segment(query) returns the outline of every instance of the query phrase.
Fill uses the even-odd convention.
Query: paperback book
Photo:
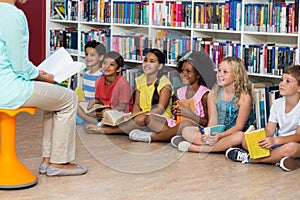
[[[270,151],[271,150],[260,147],[258,141],[266,137],[265,129],[264,128],[255,130],[254,126],[252,125],[251,125],[244,134],[250,157],[250,158],[255,159],[269,156],[270,155]]]
[[[188,100],[184,99],[185,100],[180,100],[176,102],[177,107],[180,109],[181,109],[181,104],[182,104],[187,107],[189,107],[195,114],[194,100],[192,99]],[[184,120],[188,120],[193,121],[192,119],[182,116],[176,116],[176,124],[178,124],[182,121]]]
[[[128,121],[133,118],[139,115],[145,113],[142,111],[134,113],[125,113],[121,111],[113,110],[108,110],[103,113],[103,117],[101,121],[101,124],[104,125],[113,126],[117,126],[123,123]]]
[[[88,107],[88,102],[86,101],[81,101],[83,102],[79,102],[79,105],[86,114],[88,114],[95,111],[99,111],[105,108],[110,108],[110,106],[108,105],[94,104],[93,107],[92,106],[89,110]]]
[[[57,50],[41,63],[38,67],[39,70],[43,70],[50,74],[54,74],[54,81],[58,83],[60,83],[71,77],[73,75],[77,73],[86,68],[86,67],[85,63],[76,61],[74,61],[69,53],[64,47],[61,47]]]
[[[199,126],[201,127],[199,127],[201,135],[202,134],[206,134],[204,135],[212,136],[216,134],[216,133],[220,133],[225,131],[225,125],[214,125],[216,126],[204,127]]]

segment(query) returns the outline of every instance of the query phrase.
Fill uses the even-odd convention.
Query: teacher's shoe
[[[42,162],[40,165],[39,169],[39,173],[42,174],[46,174],[47,170],[47,169],[49,166],[49,164]]]
[[[46,174],[48,176],[71,176],[82,175],[86,173],[87,173],[88,169],[87,168],[82,166],[76,165],[76,169],[68,169],[58,168],[51,165],[49,165],[47,169]]]

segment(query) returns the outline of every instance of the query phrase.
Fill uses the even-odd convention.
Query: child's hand
[[[214,133],[214,135],[207,136],[206,143],[207,144],[212,146],[213,145],[220,139],[220,134],[218,133]]]
[[[264,138],[258,141],[258,142],[260,146],[260,147],[264,148],[269,149],[275,145],[276,145],[276,138],[272,137],[268,137]]]
[[[95,102],[95,100],[89,100],[88,102],[87,109],[89,110],[94,106]]]
[[[190,105],[186,106],[185,106],[181,103],[180,102],[181,110],[181,115],[188,118],[193,118],[191,117],[195,114],[194,113],[191,109]]]
[[[180,105],[178,100],[174,102],[172,106],[172,109],[171,109],[174,116],[180,116],[181,114],[181,110]]]

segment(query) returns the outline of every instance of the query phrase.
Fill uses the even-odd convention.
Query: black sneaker
[[[283,158],[280,161],[280,168],[281,168],[285,171],[292,171],[300,167],[300,159],[294,159],[287,156]]]
[[[238,162],[246,163],[250,163],[250,161],[249,154],[244,149],[238,148],[230,148],[226,151],[225,155],[227,158],[233,161]]]

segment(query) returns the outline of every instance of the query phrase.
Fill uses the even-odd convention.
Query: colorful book
[[[250,158],[254,159],[266,157],[270,155],[270,151],[271,150],[260,147],[258,141],[266,137],[265,129],[264,128],[255,130],[253,125],[251,125],[244,134],[250,157]]]
[[[221,133],[225,131],[225,125],[214,125],[216,126],[205,127],[201,127],[200,125],[200,133],[203,134],[210,136],[212,136],[216,134],[217,133]]]
[[[192,99],[186,100],[188,99],[182,99],[184,100],[180,100],[176,102],[177,105],[180,110],[181,108],[181,104],[182,104],[187,107],[189,107],[195,114],[194,100]],[[176,116],[176,124],[179,124],[181,121],[186,120],[192,121],[195,122],[191,119],[183,116]]]

